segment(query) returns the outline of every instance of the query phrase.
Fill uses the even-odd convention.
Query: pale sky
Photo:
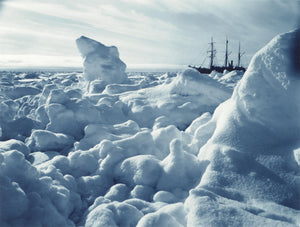
[[[200,65],[205,58],[208,49],[211,36],[213,35],[217,52],[217,61],[220,65],[224,63],[225,40],[227,35],[229,42],[229,48],[231,52],[229,59],[237,63],[237,56],[238,42],[241,42],[242,50],[245,54],[242,59],[242,63],[246,66],[255,52],[261,48],[277,34],[295,29],[299,25],[300,0],[294,0],[85,0],[0,0],[0,68],[6,67],[51,66],[82,67],[82,60],[75,43],[75,39],[83,35],[94,39],[106,45],[114,45],[118,47],[121,59],[126,63],[129,68],[141,66],[158,67],[170,67],[189,64]],[[208,62],[208,58],[204,64]]]

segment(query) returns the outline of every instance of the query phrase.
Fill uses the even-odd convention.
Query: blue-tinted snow
[[[88,64],[84,73],[23,73],[1,72],[0,87],[0,226],[254,226],[296,226],[300,224],[299,215],[299,145],[300,124],[299,79],[289,67],[291,63],[288,53],[295,38],[296,32],[290,32],[276,37],[264,48],[256,54],[244,76],[239,72],[204,75],[192,70],[177,73],[130,73],[124,75],[116,47],[110,48],[87,38],[81,38],[78,47]],[[116,66],[115,70],[95,72],[106,64]],[[118,70],[122,72],[119,78]]]

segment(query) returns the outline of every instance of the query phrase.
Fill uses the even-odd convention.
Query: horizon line
[[[0,71],[20,72],[33,71],[58,71],[75,72],[73,71],[83,72],[83,66],[0,66]],[[165,64],[129,64],[127,68],[126,67],[126,72],[143,71],[148,71],[146,70],[155,71],[175,71],[182,70],[189,67],[188,66],[188,65]]]

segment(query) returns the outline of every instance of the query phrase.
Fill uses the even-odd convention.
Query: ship
[[[210,46],[210,50],[208,51],[210,60],[210,67],[208,68],[203,67],[199,66],[200,67],[189,65],[188,66],[188,67],[193,68],[200,72],[200,73],[209,74],[213,71],[220,72],[218,73],[223,73],[224,71],[225,70],[230,71],[229,72],[234,70],[247,71],[245,70],[247,69],[242,66],[241,65],[241,58],[244,53],[241,53],[241,50],[240,43],[239,41],[238,56],[238,63],[235,67],[233,64],[233,63],[232,59],[229,63],[228,56],[229,56],[228,51],[228,40],[226,37],[226,42],[225,57],[224,66],[218,66],[214,65],[214,59],[216,55],[216,51],[214,48],[213,36],[211,39]]]

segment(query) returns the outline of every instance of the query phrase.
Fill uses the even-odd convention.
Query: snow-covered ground
[[[28,73],[0,72],[0,226],[208,226],[300,226],[300,177],[299,173],[300,155],[300,74],[293,70],[289,54],[296,36],[295,31],[276,37],[254,56],[245,75],[241,72],[202,74],[190,69],[176,73],[125,73],[126,64],[121,61],[116,47],[108,47],[82,36],[77,41],[77,46],[84,59],[84,73]]]

